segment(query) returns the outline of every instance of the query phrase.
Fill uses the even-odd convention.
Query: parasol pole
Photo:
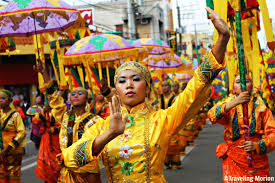
[[[244,60],[243,42],[242,38],[241,19],[241,11],[240,0],[238,0],[236,9],[235,13],[236,27],[237,47],[238,48],[239,68],[241,84],[241,90],[243,91],[247,91],[246,84],[246,70]],[[250,134],[248,116],[248,106],[247,104],[243,104],[243,110],[244,130],[244,135],[245,141],[249,141],[250,139]],[[251,152],[246,152],[247,162],[248,160],[248,166],[249,168],[253,168],[254,164],[253,166],[252,152],[250,151]]]
[[[92,98],[95,102],[95,98],[94,93],[92,87],[93,83],[91,77],[92,79],[91,72],[87,59],[86,61],[82,56],[81,59],[81,60],[87,75],[88,75],[88,82],[92,97]],[[94,104],[93,107],[94,114],[96,114],[96,107]]]
[[[40,39],[40,35],[38,36],[37,34],[35,16],[35,12],[33,12],[34,26],[35,35],[33,36],[35,51],[36,59],[39,60],[40,60],[40,53],[41,55],[40,50],[41,46]],[[43,90],[44,81],[43,77],[41,73],[38,73],[38,79],[39,87],[40,91],[41,89]],[[44,60],[41,61],[44,63]],[[37,60],[36,63],[37,65]]]
[[[38,55],[38,59],[40,59],[40,56],[38,42],[38,37],[36,31],[37,33],[36,26],[35,17],[36,19],[35,14],[35,12],[33,12],[34,26],[35,34],[36,40],[36,44]]]
[[[60,78],[59,77],[60,81],[60,85],[59,88],[62,89],[66,89],[67,85],[65,78],[64,66],[63,61],[63,57],[61,55],[61,50],[58,38],[57,32],[54,32],[54,36],[56,41],[56,47],[58,59],[59,68]]]
[[[100,80],[102,79],[102,68],[100,62],[98,62],[98,68]]]
[[[108,62],[106,65],[106,71],[107,77],[108,85],[110,88],[110,80],[109,67]]]

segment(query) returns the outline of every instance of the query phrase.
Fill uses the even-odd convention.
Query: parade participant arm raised
[[[111,182],[135,181],[140,182],[166,182],[163,173],[163,164],[167,150],[169,138],[176,130],[187,123],[198,111],[203,105],[208,98],[210,83],[224,66],[223,59],[225,48],[229,37],[229,31],[227,26],[218,15],[213,12],[208,10],[213,18],[212,20],[221,37],[215,47],[209,55],[208,60],[199,67],[195,72],[194,76],[188,84],[187,88],[179,95],[171,107],[167,109],[156,111],[152,110],[151,105],[146,102],[146,98],[150,92],[150,74],[146,68],[137,62],[127,62],[123,64],[117,69],[114,80],[119,98],[113,97],[110,106],[111,115],[106,120],[98,119],[97,123],[85,132],[82,138],[70,147],[63,153],[65,165],[72,168],[76,168],[97,159],[100,154],[106,167],[108,180]],[[121,107],[119,102],[121,100]]]

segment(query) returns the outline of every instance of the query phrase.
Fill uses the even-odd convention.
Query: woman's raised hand
[[[214,43],[214,48],[213,46],[212,52],[218,62],[221,63],[223,62],[227,44],[230,38],[230,32],[226,22],[215,12],[210,8],[207,7],[206,10],[209,14],[209,18],[210,18],[214,26],[219,34],[218,40]]]
[[[124,133],[125,127],[126,122],[128,118],[128,115],[124,116],[124,117],[122,120],[121,105],[117,96],[113,96],[112,98],[112,102],[110,103],[109,101],[110,113],[110,125],[109,129],[112,131],[113,135],[117,136]]]
[[[46,68],[45,63],[44,63],[39,59],[37,59],[37,64],[33,66],[34,70],[39,73],[44,74],[46,72]]]
[[[39,59],[37,59],[36,65],[33,66],[33,69],[37,72],[42,74],[43,78],[45,83],[48,83],[50,80],[49,76],[45,63],[44,63]]]
[[[218,33],[223,35],[230,36],[230,32],[226,22],[221,18],[219,14],[212,10],[211,8],[207,7],[206,6],[206,11],[209,13],[209,17],[217,31],[218,31]]]

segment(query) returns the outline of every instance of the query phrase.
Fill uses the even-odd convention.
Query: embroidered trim
[[[130,176],[131,172],[133,172],[133,164],[129,162],[123,162],[121,166],[122,168],[121,169],[121,173],[125,175],[126,176]]]
[[[67,147],[70,147],[72,145],[73,141],[73,128],[75,124],[75,116],[74,114],[70,114],[68,119],[67,130]]]
[[[221,119],[223,117],[222,110],[222,106],[217,106],[216,109],[215,113],[216,117],[217,120]]]
[[[79,166],[83,166],[89,163],[90,161],[91,163],[91,160],[89,156],[89,151],[90,143],[92,143],[92,141],[85,141],[85,142],[79,145],[78,146],[75,151],[74,154],[74,158],[76,162],[77,165]]]
[[[84,128],[87,122],[89,122],[89,120],[91,120],[93,116],[92,114],[88,116],[84,119],[83,120],[83,121],[79,123],[78,132],[78,139],[82,139],[81,138],[84,133]]]
[[[133,116],[129,115],[128,118],[128,120],[126,122],[125,128],[128,128],[134,125],[135,125],[135,118],[134,120]]]
[[[260,140],[256,142],[258,145],[260,154],[266,154],[267,147],[266,146],[265,142],[261,140]]]
[[[211,62],[207,61],[212,59],[208,58],[211,56],[207,56],[209,57],[200,65],[198,70],[198,74],[200,78],[203,82],[208,84],[212,82],[213,78],[214,80],[215,78],[221,70],[222,69],[217,69],[214,64],[210,61]]]
[[[253,97],[253,106],[252,113],[252,117],[250,125],[250,136],[252,136],[256,134],[256,122],[255,115],[255,111],[258,105],[257,103],[256,105],[256,98],[257,100],[256,96],[254,99]]]
[[[240,131],[238,121],[237,108],[234,115],[234,118],[232,124],[232,133],[233,135],[232,140],[234,141],[238,140],[241,136],[240,135]]]
[[[150,126],[149,121],[151,120],[148,120],[149,115],[147,113],[147,117],[145,121],[144,138],[145,148],[146,164],[145,163],[146,171],[146,182],[149,183],[150,183],[150,177],[151,163],[150,159],[151,155],[150,150],[150,143],[149,139],[150,135],[149,126]]]

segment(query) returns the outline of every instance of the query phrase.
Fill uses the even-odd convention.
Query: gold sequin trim
[[[146,182],[149,183],[150,183],[150,172],[151,166],[150,155],[151,157],[150,150],[150,144],[149,140],[150,134],[149,130],[150,125],[149,120],[150,122],[149,117],[149,116],[148,114],[145,122],[144,138],[145,148],[146,164]]]
[[[221,70],[222,69],[217,69],[213,62],[212,61],[209,55],[207,59],[208,60],[206,60],[201,64],[197,70],[199,76],[201,80],[202,81],[207,84],[210,84],[213,80],[218,74]]]

